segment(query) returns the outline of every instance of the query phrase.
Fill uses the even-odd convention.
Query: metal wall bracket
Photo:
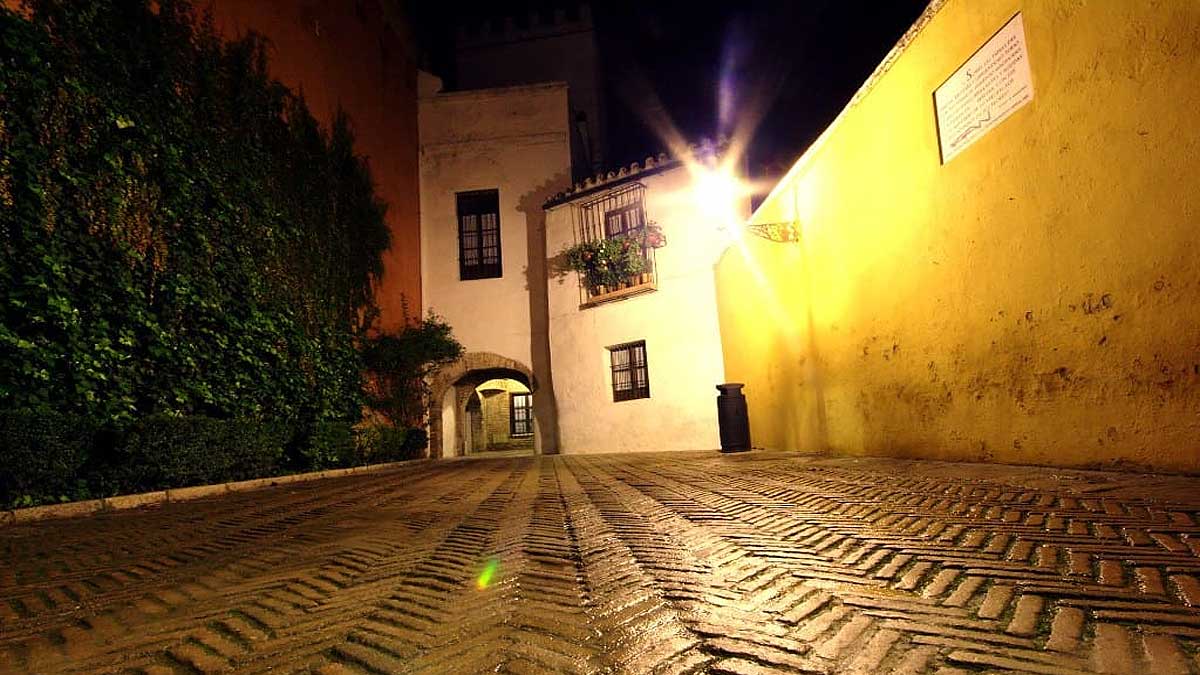
[[[799,241],[799,232],[794,221],[787,221],[785,222],[759,224],[750,224],[745,227],[753,235],[778,243],[791,243]]]

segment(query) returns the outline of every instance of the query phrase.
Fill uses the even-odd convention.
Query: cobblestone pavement
[[[419,672],[844,673],[1083,672],[1200,673],[1200,479],[982,465],[799,457],[765,452],[731,456],[689,453],[552,458],[511,458],[419,464],[386,473],[315,482],[150,509],[0,529],[0,672]]]

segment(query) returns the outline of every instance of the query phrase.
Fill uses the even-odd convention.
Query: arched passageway
[[[537,422],[533,414],[533,398],[536,394],[536,383],[529,368],[517,361],[491,353],[471,353],[435,374],[431,380],[430,415],[430,457],[453,457],[503,451],[536,453],[540,448],[537,431]]]

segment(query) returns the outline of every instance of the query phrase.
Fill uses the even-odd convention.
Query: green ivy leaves
[[[123,427],[147,415],[162,413],[287,420],[358,419],[363,400],[357,344],[375,313],[371,285],[382,273],[381,256],[391,242],[365,161],[355,154],[348,118],[339,114],[328,132],[320,127],[300,98],[269,78],[264,39],[255,35],[227,44],[187,1],[161,0],[154,12],[144,0],[32,0],[30,20],[0,6],[0,409],[55,409]]]

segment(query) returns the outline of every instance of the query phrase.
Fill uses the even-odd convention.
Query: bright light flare
[[[735,217],[738,186],[736,179],[727,172],[708,170],[700,173],[695,182],[695,197],[697,205],[703,214],[714,218],[723,224]]]
[[[477,580],[477,586],[479,590],[484,590],[491,584],[498,570],[499,564],[499,560],[493,557],[488,559],[483,568]]]
[[[746,196],[746,187],[728,166],[712,167],[697,163],[689,162],[689,168],[692,178],[694,205],[700,217],[717,230],[723,232],[733,240],[740,238],[744,216],[742,206]]]
[[[725,245],[741,241],[746,219],[750,217],[750,197],[767,191],[776,181],[765,178],[751,182],[745,177],[743,164],[751,140],[771,105],[785,74],[772,69],[744,82],[739,76],[751,45],[740,30],[734,29],[724,50],[718,92],[718,139],[715,147],[704,143],[690,146],[643,71],[635,69],[625,74],[618,92],[662,142],[672,159],[683,161],[691,177],[690,189],[681,190],[678,197],[690,203],[700,221],[714,232],[724,235]]]

